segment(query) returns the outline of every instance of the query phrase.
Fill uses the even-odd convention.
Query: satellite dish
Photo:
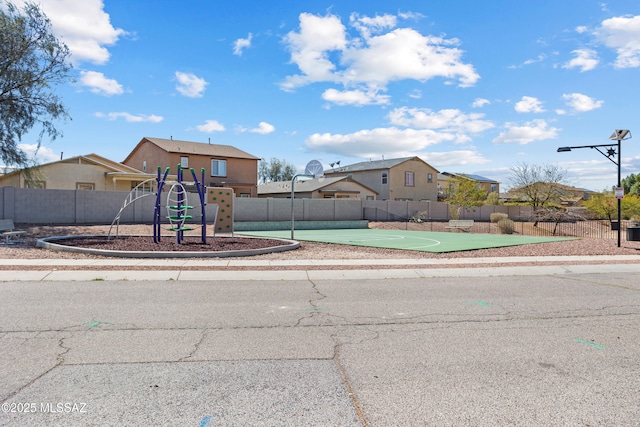
[[[312,160],[306,165],[305,170],[305,174],[313,176],[317,178],[323,175],[323,167],[321,163],[317,160]]]

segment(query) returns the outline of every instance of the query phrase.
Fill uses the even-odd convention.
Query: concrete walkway
[[[379,279],[400,278],[492,276],[565,274],[569,273],[640,272],[640,255],[623,255],[619,256],[576,256],[484,258],[412,259],[266,260],[208,259],[117,259],[113,258],[97,259],[0,259],[0,266],[14,266],[16,269],[0,270],[0,281],[74,281],[97,280],[187,280],[191,281],[248,280]],[[34,270],[28,267],[45,266],[51,268]],[[148,270],[160,266],[168,269]],[[74,267],[70,271],[63,267]],[[215,270],[216,266],[226,270]],[[101,270],[102,266],[110,269]]]

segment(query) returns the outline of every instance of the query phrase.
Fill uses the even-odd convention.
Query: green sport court
[[[379,229],[334,229],[330,230],[294,230],[294,240],[302,241],[326,243],[394,249],[439,253],[462,251],[540,243],[574,240],[576,238],[568,238],[489,234],[481,234],[450,232],[431,232]],[[277,231],[256,231],[237,233],[252,236],[291,239],[291,230],[279,230]]]

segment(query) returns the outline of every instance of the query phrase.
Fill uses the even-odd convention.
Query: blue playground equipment
[[[185,222],[193,217],[187,213],[194,207],[188,204],[187,196],[187,192],[183,184],[183,170],[179,164],[177,167],[177,181],[173,183],[167,195],[166,208],[167,218],[170,222],[169,231],[176,231],[176,243],[179,244],[184,240],[184,231],[194,230]],[[165,169],[164,175],[161,174],[161,168],[158,166],[157,177],[157,191],[153,217],[154,243],[160,242],[161,238],[161,208],[160,204],[163,187],[167,183],[166,178],[169,172],[170,168]],[[201,211],[201,242],[206,245],[206,201],[205,199],[206,187],[204,183],[205,175],[205,169],[201,168],[201,180],[199,181],[193,168],[190,169],[200,199]]]
[[[188,213],[193,207],[188,204],[188,193],[185,188],[184,177],[184,171],[179,164],[177,170],[177,181],[172,182],[167,180],[170,168],[166,168],[163,175],[159,166],[157,170],[157,177],[143,182],[136,186],[128,195],[120,210],[114,219],[109,230],[108,239],[111,239],[111,231],[115,224],[117,237],[119,224],[122,213],[126,207],[142,197],[156,195],[153,218],[153,235],[154,243],[159,243],[161,239],[161,228],[162,218],[161,197],[165,185],[171,184],[166,201],[166,218],[170,222],[169,231],[176,231],[176,243],[181,244],[184,238],[184,231],[193,230],[193,225],[187,221],[194,218]],[[200,210],[201,242],[206,245],[206,187],[204,183],[205,175],[205,169],[201,168],[201,180],[197,178],[195,171],[191,168],[191,172],[200,201]],[[157,190],[153,192],[154,182]]]

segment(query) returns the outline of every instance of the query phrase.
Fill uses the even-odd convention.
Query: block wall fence
[[[10,219],[19,224],[48,224],[53,225],[88,224],[110,224],[118,213],[129,193],[110,191],[60,190],[29,189],[9,187],[0,187],[0,219]],[[295,221],[357,221],[361,220],[380,221],[406,220],[420,211],[427,220],[443,221],[450,219],[448,203],[425,201],[389,201],[334,199],[295,199],[293,205]],[[257,222],[290,221],[292,209],[291,199],[265,198],[241,198],[233,197],[233,222]],[[461,214],[461,219],[473,219],[479,221],[488,221],[492,213],[497,212],[506,213],[512,220],[525,220],[530,218],[532,213],[531,207],[508,206],[491,206],[480,206],[474,211],[466,211]],[[121,217],[120,224],[145,223],[152,224],[155,197],[144,197],[127,206]],[[196,193],[188,193],[189,205],[194,205],[194,212],[199,211],[199,199]],[[212,218],[213,205],[206,205],[207,218]],[[166,205],[164,197],[160,206]]]

